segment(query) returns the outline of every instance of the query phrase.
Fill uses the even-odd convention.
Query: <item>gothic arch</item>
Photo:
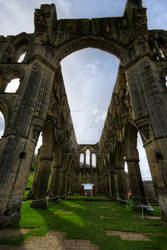
[[[29,46],[32,39],[31,35],[28,34],[24,32],[19,34],[18,34],[15,39],[13,43],[12,50],[11,48],[10,58],[8,60],[10,61],[17,62],[19,58],[22,54],[28,50],[28,46]]]
[[[4,134],[5,134],[8,122],[8,106],[7,105],[1,97],[0,100],[0,113],[1,111],[4,117],[4,121],[5,125],[4,130]]]
[[[102,50],[111,54],[115,56],[123,62],[126,62],[124,61],[128,60],[128,51],[122,46],[114,41],[110,41],[103,38],[104,37],[86,36],[88,37],[79,38],[75,40],[69,41],[67,41],[61,45],[60,46],[55,53],[57,57],[58,61],[58,63],[64,58],[73,53],[79,50],[87,48],[94,48]]]

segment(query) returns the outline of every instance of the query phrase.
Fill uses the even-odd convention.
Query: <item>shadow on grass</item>
[[[71,239],[79,239],[90,240],[93,244],[97,244],[100,248],[105,250],[114,249],[133,249],[137,250],[153,248],[157,248],[161,245],[166,247],[166,243],[167,243],[165,235],[160,234],[163,231],[167,233],[167,229],[158,221],[159,226],[153,227],[156,222],[146,219],[142,220],[140,214],[141,213],[131,211],[131,206],[129,209],[125,206],[120,206],[115,203],[97,202],[71,201],[62,201],[61,203],[54,205],[53,202],[47,210],[29,208],[29,203],[25,201],[23,208],[23,215],[20,222],[20,227],[39,227],[30,234],[33,235],[43,235],[52,229],[62,232],[66,232],[67,234],[66,238]],[[146,234],[151,232],[154,233],[148,236],[153,240],[149,242],[122,241],[118,236],[106,236],[105,230],[115,230],[133,232],[145,232]]]
[[[67,233],[66,238],[69,239],[76,239],[89,240],[94,244],[98,245],[101,250],[108,250],[112,249],[123,250],[134,250],[148,249],[150,248],[166,250],[167,240],[167,228],[162,225],[160,221],[158,222],[158,226],[154,227],[155,221],[146,219],[142,220],[140,214],[141,213],[131,211],[131,207],[121,206],[112,202],[100,202],[70,201],[63,201],[58,204],[50,203],[50,207],[47,210],[30,208],[30,201],[23,202],[22,211],[22,216],[18,226],[21,228],[35,228],[21,238],[20,237],[19,243],[30,235],[42,236],[46,234],[49,230],[53,229],[56,231]],[[114,230],[132,232],[140,232],[151,233],[149,237],[153,240],[149,242],[122,241],[119,236],[106,236],[105,230]]]

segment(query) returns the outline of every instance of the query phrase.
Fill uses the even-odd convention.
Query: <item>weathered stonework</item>
[[[84,19],[72,19],[58,20],[54,4],[45,4],[35,11],[35,32],[31,34],[22,33],[16,36],[0,37],[0,110],[3,114],[5,119],[5,131],[0,143],[0,225],[2,226],[15,220],[19,219],[21,205],[32,159],[37,141],[42,130],[43,144],[39,151],[38,162],[31,194],[33,198],[32,207],[47,207],[46,194],[52,198],[70,192],[78,191],[82,182],[94,182],[99,192],[106,194],[115,199],[127,200],[127,192],[124,168],[124,162],[127,161],[129,173],[130,185],[135,207],[146,202],[139,166],[139,159],[136,146],[137,142],[137,131],[142,137],[153,180],[155,190],[161,210],[163,219],[167,221],[167,90],[165,78],[167,74],[167,31],[159,30],[147,30],[147,22],[146,9],[142,7],[142,1],[128,0],[123,17]],[[76,51],[88,47],[101,49],[115,55],[120,61],[118,74],[100,141],[95,145],[78,145],[75,135],[61,70],[60,62],[63,58]],[[97,163],[96,168],[79,165],[80,154],[88,147],[96,154]],[[8,82],[16,77],[20,77],[20,86],[15,94],[4,93]],[[23,52],[27,53],[22,63],[17,63],[18,59]]]

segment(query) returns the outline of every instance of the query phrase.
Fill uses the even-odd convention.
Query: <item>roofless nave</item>
[[[43,135],[43,144],[38,155],[38,167],[35,175],[32,192],[33,200],[32,207],[46,207],[46,194],[53,198],[57,193],[63,194],[69,191],[79,191],[81,184],[84,180],[94,182],[99,193],[105,193],[114,198],[127,199],[127,193],[124,169],[124,158],[127,162],[131,189],[135,206],[145,202],[145,196],[139,166],[139,158],[137,148],[137,131],[141,134],[146,152],[163,219],[167,221],[167,97],[165,77],[167,73],[167,32],[162,30],[147,30],[147,22],[146,9],[142,7],[142,1],[128,0],[123,17],[86,19],[74,19],[57,20],[55,5],[41,5],[40,9],[35,9],[35,30],[33,34],[22,33],[16,36],[0,37],[0,107],[5,119],[5,131],[0,143],[0,224],[3,225],[19,218],[21,205],[32,159],[37,141],[41,130]],[[60,64],[61,60],[73,52],[88,47],[98,48],[114,55],[120,60],[120,64],[117,78],[109,107],[107,116],[100,140],[96,145],[78,145],[76,140],[63,80]],[[97,164],[96,168],[88,168],[79,165],[80,154],[84,155],[87,149],[96,156]],[[10,80],[16,77],[20,77],[20,87],[14,95],[5,93],[6,86]],[[26,57],[22,63],[17,62],[21,54],[26,51]]]

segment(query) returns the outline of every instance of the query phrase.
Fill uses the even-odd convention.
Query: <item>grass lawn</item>
[[[82,195],[75,193],[72,195],[67,197],[70,199],[76,200],[80,199],[78,200],[97,200],[95,199],[102,200],[111,200],[109,198],[103,195],[98,195],[90,197],[92,196],[88,195],[89,196]]]
[[[91,242],[98,245],[100,250],[130,250],[153,249],[167,250],[167,225],[159,220],[151,220],[146,218],[142,219],[140,212],[132,211],[132,202],[129,207],[125,206],[121,206],[114,202],[96,201],[89,202],[81,201],[73,201],[65,200],[67,201],[62,201],[58,204],[50,203],[50,207],[46,210],[29,208],[31,201],[23,202],[22,209],[22,215],[20,221],[15,227],[24,228],[31,228],[32,230],[26,235],[21,237],[14,242],[8,240],[7,244],[17,244],[26,239],[30,235],[43,235],[51,229],[67,233],[67,239],[86,239],[91,240]],[[105,230],[112,230],[130,232],[139,232],[146,233],[151,239],[151,241],[133,241],[121,240],[119,236],[108,236],[105,234]],[[152,212],[152,215],[159,216],[159,208],[155,206],[155,211]],[[1,244],[6,242],[1,240]],[[67,213],[64,211],[70,211]]]
[[[31,188],[34,176],[34,171],[30,171],[30,173],[28,179],[27,188]]]
[[[29,193],[32,186],[34,175],[35,172],[34,171],[30,171],[28,179],[27,188],[27,190],[25,190],[24,197],[25,199],[27,197]]]

